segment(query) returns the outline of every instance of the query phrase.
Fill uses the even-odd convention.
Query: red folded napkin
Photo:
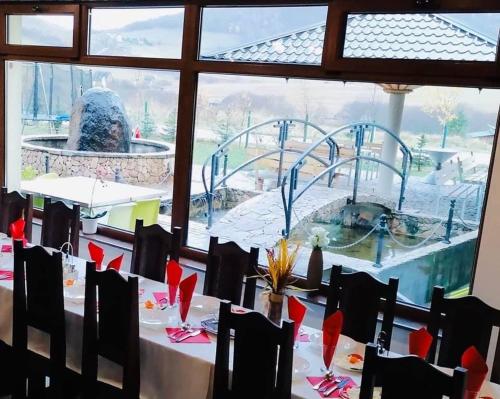
[[[104,259],[104,249],[90,241],[89,241],[88,245],[88,249],[90,256],[91,260],[95,262],[96,264],[96,268],[97,270],[101,270],[102,263]]]
[[[288,315],[290,319],[294,321],[294,340],[298,339],[297,338],[300,327],[304,319],[307,309],[305,305],[297,298],[294,296],[288,296]]]
[[[324,363],[327,369],[330,369],[331,362],[332,362],[338,340],[342,329],[343,321],[343,315],[342,311],[338,310],[331,315],[324,321],[323,326],[323,357]]]
[[[155,301],[158,305],[162,304],[166,304],[167,300],[167,293],[165,292],[153,292],[153,296],[155,300]]]
[[[8,244],[5,244],[1,246],[1,252],[4,253],[12,253],[13,248],[12,245]]]
[[[171,259],[167,262],[166,267],[166,273],[165,280],[168,286],[169,294],[169,303],[171,306],[175,303],[175,299],[177,294],[177,290],[181,279],[183,270],[176,260]]]
[[[184,343],[211,343],[210,337],[208,335],[205,331],[204,329],[198,328],[193,328],[192,331],[202,330],[202,332],[194,337],[190,337],[181,341],[182,342],[178,342],[179,344]],[[169,337],[171,343],[177,343],[175,338],[182,337],[182,335],[180,332],[181,328],[166,328],[166,331]],[[175,335],[178,331],[179,335]],[[171,338],[172,335],[174,335],[174,338]]]
[[[198,274],[194,273],[179,283],[179,307],[180,315],[182,322],[185,322],[187,317],[193,293],[196,285],[197,279],[197,275]]]
[[[349,379],[349,381],[344,387],[339,390],[335,390],[328,398],[339,398],[342,392],[348,391],[348,390],[352,388],[357,387],[357,385],[350,377],[344,376],[338,376],[341,378],[345,379]],[[307,379],[312,386],[317,385],[320,381],[324,380],[324,377],[307,377]],[[320,396],[320,397],[325,398],[324,393],[326,392],[321,392],[317,391]]]
[[[112,269],[117,270],[115,271],[119,272],[121,267],[124,254],[123,254],[112,260],[108,263],[107,270]]]
[[[474,346],[470,346],[463,354],[461,360],[461,366],[468,370],[467,375],[467,385],[465,399],[472,399],[476,398],[479,392],[488,372],[488,367],[484,359]]]
[[[0,270],[0,281],[12,281],[14,276],[13,271],[9,270]]]
[[[424,360],[427,356],[428,352],[432,343],[433,339],[432,335],[429,333],[425,327],[420,328],[420,329],[409,334],[409,352],[410,354],[418,356]]]
[[[24,232],[25,224],[25,220],[22,218],[20,218],[14,222],[10,224],[9,228],[12,239],[16,240],[20,240],[25,238]]]

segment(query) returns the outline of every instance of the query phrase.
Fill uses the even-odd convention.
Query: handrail
[[[229,178],[249,165],[268,156],[275,154],[279,154],[278,182],[277,187],[281,185],[282,179],[283,157],[285,153],[302,153],[303,151],[291,148],[286,148],[286,142],[288,138],[288,129],[294,123],[299,123],[311,127],[326,137],[322,142],[327,144],[330,148],[328,162],[322,158],[313,154],[309,154],[308,156],[324,165],[326,167],[334,163],[335,157],[339,152],[339,146],[333,138],[325,136],[329,133],[317,125],[306,120],[294,118],[275,118],[252,126],[245,129],[230,138],[223,143],[207,157],[202,166],[202,181],[207,198],[208,214],[208,227],[211,227],[213,208],[213,198],[217,187],[224,184]],[[228,147],[237,140],[243,136],[257,129],[270,124],[278,124],[273,127],[279,127],[279,148],[267,152],[256,156],[248,160],[241,164],[236,168],[227,173],[227,163]],[[221,156],[225,156],[224,172],[222,178],[216,181],[215,177],[218,173],[219,159]],[[209,163],[211,164],[210,177],[210,183],[207,182],[206,169]],[[331,175],[330,182],[334,179]]]
[[[380,125],[372,123],[353,123],[341,127],[331,132],[327,135],[319,139],[308,148],[295,162],[288,170],[287,174],[282,179],[281,191],[282,199],[285,215],[285,227],[283,230],[283,236],[288,237],[291,227],[291,220],[293,204],[311,187],[328,173],[331,177],[337,168],[344,164],[355,162],[355,172],[353,188],[352,203],[356,202],[358,186],[361,170],[361,161],[366,161],[380,164],[390,169],[402,179],[401,183],[400,194],[398,204],[398,210],[401,210],[408,177],[413,159],[411,151],[407,145],[396,135],[386,128]],[[298,193],[293,193],[297,189],[299,172],[306,158],[321,144],[339,133],[349,129],[355,133],[355,156],[331,164],[318,175],[313,177]],[[368,128],[378,129],[384,132],[399,143],[399,148],[403,155],[401,171],[392,165],[378,158],[361,155],[362,150],[365,138],[365,133]],[[288,181],[288,196],[286,191]]]

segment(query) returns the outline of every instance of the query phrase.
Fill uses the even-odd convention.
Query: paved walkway
[[[223,240],[235,241],[248,248],[252,246],[269,248],[273,246],[281,236],[284,225],[284,213],[281,193],[281,189],[274,189],[252,198],[232,209],[222,218],[214,224],[209,231],[210,235],[218,236]],[[309,189],[294,203],[293,210],[291,228],[304,219],[311,219],[323,212],[327,215],[333,215],[341,209],[352,195],[351,191],[344,190],[322,186],[317,186]],[[395,205],[375,195],[369,194],[359,194],[357,202],[373,202],[383,204],[387,206]]]

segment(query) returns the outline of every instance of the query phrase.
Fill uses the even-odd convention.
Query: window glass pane
[[[200,59],[231,61],[273,63],[312,64],[320,64],[322,55],[326,20],[327,7],[321,6],[312,7],[248,7],[226,8],[205,8],[203,12],[203,20],[201,42]]]
[[[8,44],[21,45],[53,46],[54,47],[73,47],[73,15],[7,15],[7,40]]]
[[[343,56],[347,58],[411,59],[422,60],[486,61],[495,61],[500,23],[500,13],[495,14],[352,14],[348,16]]]
[[[90,12],[89,54],[94,55],[124,56],[133,57],[166,58],[180,58],[181,54],[184,8],[156,8],[93,8]]]
[[[99,223],[133,232],[136,217],[144,219],[146,224],[159,223],[169,229],[174,166],[179,72],[138,69],[24,62],[15,61],[7,63],[7,130],[9,154],[7,161],[9,187],[45,194],[72,202],[80,199],[93,207],[82,206],[82,214],[101,215]],[[34,195],[35,207],[42,207],[43,202],[41,195]],[[116,187],[115,182],[123,185]]]
[[[210,235],[234,241],[247,250],[252,246],[260,247],[260,263],[266,266],[265,249],[273,246],[286,230],[288,214],[290,238],[302,246],[295,271],[304,277],[312,247],[309,239],[314,227],[321,227],[329,233],[329,243],[323,250],[325,272],[324,279],[328,282],[331,264],[339,264],[350,270],[364,270],[387,282],[392,275],[400,278],[400,300],[428,307],[433,285],[444,285],[448,294],[463,295],[470,282],[498,109],[500,90],[482,90],[467,88],[396,85],[205,74],[199,77],[188,245],[207,250]],[[389,230],[384,235],[379,268],[375,266],[379,236],[376,229],[383,213],[387,216]],[[339,149],[332,158],[331,146],[326,139],[311,153],[306,150],[330,132]],[[449,244],[444,239],[451,200],[456,200]],[[301,156],[305,160],[298,169],[297,187],[290,185],[291,169]],[[356,179],[356,131],[363,137]],[[397,207],[401,196],[401,173],[406,179],[400,213]],[[409,149],[413,157],[411,168],[404,162]],[[286,137],[280,165],[281,137]],[[284,191],[288,213],[284,212],[282,186]],[[353,198],[356,185],[356,204],[348,204]],[[387,168],[381,161],[393,166],[394,170]]]

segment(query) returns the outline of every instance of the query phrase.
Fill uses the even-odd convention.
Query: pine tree
[[[155,122],[150,113],[149,108],[148,102],[146,101],[144,105],[144,116],[141,122],[141,133],[143,138],[149,138],[154,134],[156,130],[156,126]]]
[[[417,160],[417,170],[420,172],[423,161],[423,149],[426,145],[427,144],[427,140],[425,134],[422,134],[419,138],[417,142],[418,155]]]

